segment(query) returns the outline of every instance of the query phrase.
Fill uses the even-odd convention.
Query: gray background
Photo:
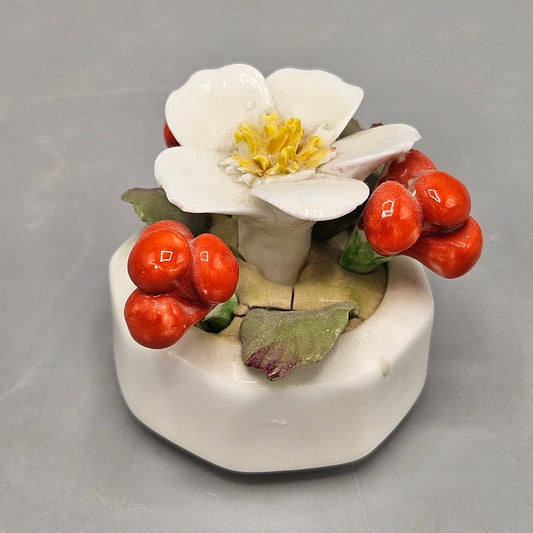
[[[527,532],[533,523],[532,457],[533,395],[531,190],[533,93],[532,89],[533,9],[530,1],[311,1],[189,2],[92,1],[2,2],[0,29],[0,115],[1,191],[0,530],[9,532],[96,531],[214,531]],[[197,70],[235,62],[250,62],[266,74],[282,66],[325,68],[364,88],[366,96],[357,115],[362,124],[404,122],[417,126],[423,137],[418,145],[438,166],[465,181],[473,196],[473,213],[484,229],[485,251],[476,269],[461,279],[448,281],[429,274],[437,306],[427,385],[415,408],[395,434],[374,455],[359,463],[314,472],[246,477],[215,469],[157,438],[134,420],[121,399],[114,370],[107,265],[114,248],[140,227],[131,207],[118,200],[123,191],[134,186],[153,187],[152,163],[163,147],[161,131],[165,96]]]

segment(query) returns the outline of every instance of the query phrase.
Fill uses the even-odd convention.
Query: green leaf
[[[239,278],[236,293],[240,303],[244,304],[251,308],[261,307],[278,309],[283,310],[290,310],[293,294],[293,289],[291,286],[278,284],[269,280],[264,277],[256,266],[239,259],[237,259],[239,266]]]
[[[307,265],[301,274],[299,282],[295,285],[294,290],[292,309],[297,310],[322,309],[325,305],[349,301],[355,303],[355,313],[359,319],[365,320],[373,314],[383,299],[387,284],[387,269],[383,266],[376,268],[370,273],[360,274],[349,271],[338,264],[328,261],[320,261]]]
[[[141,221],[149,225],[162,220],[176,220],[186,225],[195,236],[205,232],[209,227],[211,223],[211,215],[202,213],[188,213],[183,211],[168,201],[165,191],[161,188],[153,188],[149,189],[139,188],[133,188],[125,192],[120,198],[124,201],[133,204],[134,209]]]
[[[264,371],[269,380],[280,379],[298,365],[319,362],[330,350],[348,322],[350,311],[356,306],[351,302],[342,302],[318,310],[300,311],[276,311],[261,309],[251,309],[243,320],[240,330],[240,338],[242,345],[241,357],[245,365]]]
[[[340,134],[338,138],[339,139],[341,139],[347,136],[351,135],[355,133],[363,130],[363,129],[357,120],[351,118],[348,123]]]
[[[378,266],[391,260],[393,256],[383,256],[374,251],[366,238],[364,231],[355,226],[345,249],[342,254],[339,262],[342,267],[354,272],[362,274],[373,272]]]
[[[235,294],[230,299],[223,303],[219,304],[206,316],[204,320],[209,326],[212,332],[219,332],[229,326],[234,316],[234,312],[239,302]]]

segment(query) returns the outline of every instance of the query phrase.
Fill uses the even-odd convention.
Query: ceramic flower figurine
[[[465,275],[479,259],[483,241],[480,226],[471,215],[471,199],[465,184],[443,171],[413,145],[421,137],[413,127],[401,124],[360,127],[353,116],[362,100],[363,91],[328,72],[283,68],[265,78],[253,67],[239,64],[198,72],[168,97],[164,127],[165,148],[155,160],[156,189],[131,189],[122,196],[148,226],[123,244],[114,254],[110,266],[117,376],[127,405],[141,421],[168,440],[222,467],[245,472],[293,470],[339,464],[364,457],[388,436],[413,405],[425,382],[433,316],[433,297],[422,265],[445,279]]]
[[[339,265],[350,272],[368,273],[397,255],[409,255],[444,277],[457,277],[467,272],[480,257],[482,239],[480,227],[470,215],[470,197],[465,186],[455,178],[437,169],[429,158],[411,147],[420,135],[408,125],[380,125],[364,130],[351,118],[362,100],[362,90],[326,72],[282,68],[265,78],[255,69],[246,65],[230,65],[219,69],[200,71],[170,95],[166,105],[165,140],[168,147],[155,161],[155,177],[162,188],[158,197],[178,209],[177,218],[223,214],[238,218],[236,254],[248,265],[256,266],[265,279],[275,284],[293,287],[290,308],[281,304],[281,309],[296,311],[300,301],[302,271],[309,262],[313,225],[327,223],[339,232],[338,222],[347,216],[354,228],[339,259]],[[184,224],[172,220],[173,215],[156,217],[132,250],[127,269],[137,288],[126,302],[125,314],[130,332],[137,341],[150,348],[164,348],[177,342],[192,325],[205,319],[215,306],[229,300],[238,285],[239,268],[231,250],[216,237],[205,234],[196,238]],[[261,346],[252,349],[244,342],[243,357],[247,365],[266,370],[269,379],[280,378],[298,364],[321,359],[339,334],[312,358],[300,345],[294,349],[286,347],[266,356]],[[218,297],[205,298],[205,284],[225,286]],[[240,329],[240,340],[255,335],[248,318]],[[311,330],[318,316],[304,318],[303,330]],[[355,309],[349,306],[343,309],[343,328]],[[319,301],[340,304],[342,299],[321,295]],[[280,304],[256,304],[243,300],[252,307],[280,308]],[[286,324],[295,316],[283,313],[279,319]],[[197,279],[200,265],[205,273],[202,281]],[[287,358],[286,352],[291,350],[300,354]],[[199,258],[204,256],[210,260],[204,264]],[[346,292],[345,302],[354,299]]]
[[[289,68],[276,71],[265,79],[256,69],[246,65],[231,65],[218,69],[198,72],[183,86],[171,94],[166,105],[167,125],[180,146],[167,149],[155,161],[155,177],[171,202],[187,212],[233,214],[239,217],[239,253],[249,262],[258,266],[266,277],[279,283],[292,284],[296,282],[309,251],[312,225],[317,221],[335,219],[353,210],[367,199],[369,189],[363,180],[374,170],[397,154],[408,151],[419,138],[418,132],[410,126],[398,124],[356,132],[338,139],[362,101],[363,91],[324,71],[307,71]]]

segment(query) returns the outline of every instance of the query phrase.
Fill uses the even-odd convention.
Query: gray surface
[[[222,8],[218,2],[3,2],[0,35],[0,131],[2,212],[0,411],[0,531],[217,531],[526,532],[533,521],[532,458],[533,397],[531,188],[533,92],[531,59],[533,12],[530,1],[426,2],[407,1],[249,2]],[[163,146],[161,130],[165,97],[195,70],[239,61],[252,63],[266,73],[285,65],[326,68],[363,87],[367,93],[357,117],[363,122],[409,122],[424,135],[418,147],[430,154],[438,166],[466,182],[473,196],[473,213],[483,227],[487,243],[477,269],[459,280],[447,281],[430,276],[436,302],[436,316],[427,385],[417,405],[401,427],[373,456],[357,464],[317,472],[253,477],[226,473],[195,459],[155,437],[132,418],[121,399],[114,372],[107,267],[111,252],[139,226],[132,209],[118,199],[131,186],[153,186],[152,163]]]

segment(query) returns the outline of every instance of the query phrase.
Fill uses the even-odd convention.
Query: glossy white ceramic
[[[425,382],[433,316],[433,298],[423,267],[409,258],[397,257],[388,264],[389,279],[384,299],[374,314],[357,328],[342,335],[330,353],[319,363],[298,367],[278,382],[270,382],[258,371],[246,368],[240,359],[240,345],[235,338],[211,334],[192,327],[177,344],[167,349],[153,350],[139,346],[130,336],[123,317],[123,306],[133,287],[126,270],[127,257],[134,241],[133,236],[114,253],[110,265],[110,278],[114,326],[114,351],[119,384],[126,403],[135,417],[158,434],[193,454],[226,469],[241,472],[270,472],[316,468],[346,463],[365,457],[383,442],[410,410],[420,393]]]

